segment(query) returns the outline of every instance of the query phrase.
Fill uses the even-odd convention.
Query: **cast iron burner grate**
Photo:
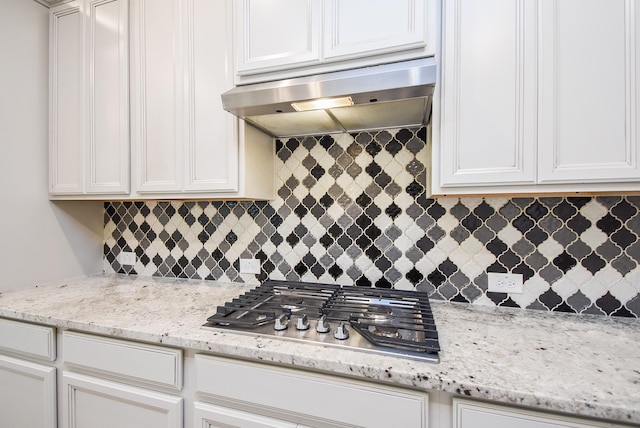
[[[208,318],[204,328],[231,330],[235,332],[273,336],[300,341],[320,342],[326,345],[437,362],[440,349],[436,327],[427,293],[413,291],[393,290],[297,282],[270,280],[217,308],[216,313]]]

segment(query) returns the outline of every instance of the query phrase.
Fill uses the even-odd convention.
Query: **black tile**
[[[597,227],[601,230],[608,235],[610,235],[621,227],[621,222],[616,218],[608,213],[596,222]]]
[[[551,289],[549,289],[544,293],[540,295],[538,299],[544,306],[550,310],[552,310],[557,306],[563,302],[562,298],[556,293]]]
[[[577,209],[566,201],[563,201],[554,208],[553,209],[553,213],[559,218],[564,221],[566,221],[572,217],[577,213]]]
[[[524,215],[520,215],[512,221],[512,225],[517,229],[523,234],[534,226],[534,222],[528,216]]]
[[[608,315],[612,314],[614,312],[619,309],[622,305],[618,299],[617,299],[608,292],[605,295],[598,299],[595,302],[598,307]]]
[[[386,214],[393,219],[397,218],[396,217],[402,213],[402,211],[396,204],[392,202],[385,210]]]
[[[564,273],[568,272],[572,268],[577,264],[577,261],[570,255],[565,251],[559,255],[553,260],[553,264]]]
[[[585,231],[591,226],[591,222],[579,213],[567,222],[567,226],[579,235]]]
[[[581,261],[581,265],[588,270],[592,275],[599,271],[606,266],[606,262],[600,257],[596,253],[592,253]]]

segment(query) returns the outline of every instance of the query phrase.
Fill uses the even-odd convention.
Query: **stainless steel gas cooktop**
[[[326,345],[374,353],[391,355],[432,362],[438,362],[439,345],[437,332],[427,293],[407,291],[357,287],[341,287],[337,285],[269,280],[259,286],[218,308],[215,314],[209,317],[202,328],[218,330],[231,330],[235,332],[262,335],[296,341],[315,342]]]

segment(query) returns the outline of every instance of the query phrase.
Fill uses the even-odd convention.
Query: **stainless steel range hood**
[[[420,59],[278,81],[238,86],[222,95],[223,108],[275,137],[283,137],[359,131],[385,128],[418,126],[427,124],[431,114],[431,104],[436,75],[436,64],[433,58]],[[331,106],[335,102],[345,105],[337,107]]]

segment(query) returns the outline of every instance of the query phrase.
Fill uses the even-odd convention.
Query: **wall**
[[[105,207],[105,271],[259,283],[255,276],[238,273],[238,257],[256,257],[263,260],[264,277],[426,291],[435,299],[546,310],[632,317],[640,316],[640,240],[640,197],[620,197],[426,198],[424,191],[426,149],[424,128],[288,139],[277,143],[277,199],[270,202],[148,202],[106,203]],[[526,279],[524,294],[487,293],[487,271],[522,273]],[[134,267],[120,266],[116,259],[121,250],[136,251],[138,262]]]
[[[43,282],[90,273],[100,272],[102,268],[103,207],[101,203],[52,203],[48,201],[47,187],[48,59],[48,9],[34,1],[24,0],[2,0],[2,11],[0,15],[0,53],[2,60],[0,72],[0,134],[3,150],[0,160],[0,180],[2,184],[3,208],[0,212],[2,228],[3,249],[0,264],[2,275],[0,290],[30,286]]]

